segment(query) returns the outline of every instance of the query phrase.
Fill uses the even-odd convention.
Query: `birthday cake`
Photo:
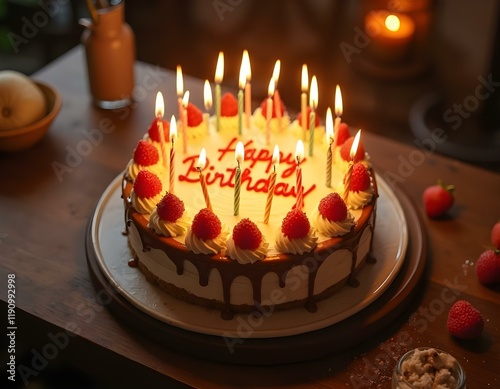
[[[190,122],[201,123],[191,111],[186,122],[187,134],[175,137],[171,123],[154,119],[148,131],[138,143],[124,174],[122,187],[127,235],[134,257],[129,265],[138,267],[150,281],[177,298],[189,303],[220,310],[223,318],[230,319],[235,313],[303,307],[311,312],[317,309],[316,302],[331,296],[346,284],[356,287],[356,275],[370,259],[376,218],[377,187],[375,176],[359,135],[353,137],[345,123],[338,125],[336,141],[325,136],[325,127],[318,124],[312,129],[323,136],[311,136],[308,122],[300,140],[291,133],[293,122],[285,111],[268,118],[272,125],[260,125],[265,107],[264,103],[250,118],[251,125],[242,127],[234,117],[212,117],[202,133],[189,137]],[[221,112],[232,111],[224,103]],[[231,105],[237,100],[225,98]]]

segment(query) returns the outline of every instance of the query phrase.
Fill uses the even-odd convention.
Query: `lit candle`
[[[351,159],[348,166],[348,169],[345,176],[344,181],[344,188],[343,199],[347,204],[347,200],[349,193],[351,181],[353,168],[354,164],[354,158],[356,154],[357,151],[360,138],[361,130],[359,130],[356,135],[353,141],[350,151],[350,157]]]
[[[175,150],[174,143],[176,139],[177,135],[177,126],[175,118],[173,114],[170,121],[170,139],[171,143],[170,154],[170,167],[169,172],[170,170],[169,185],[170,183],[169,189],[170,193],[174,193],[175,179]]]
[[[215,75],[215,98],[216,130],[220,132],[221,103],[221,87],[220,85],[223,79],[224,71],[224,56],[223,52],[219,52],[216,68]]]
[[[212,210],[212,207],[206,183],[205,178],[202,171],[204,168],[206,164],[206,152],[205,148],[202,148],[202,149],[199,156],[197,164],[196,169],[199,173],[199,177],[206,206],[209,210]]]
[[[181,118],[183,117],[183,103],[182,99],[184,92],[183,78],[182,69],[180,65],[177,65],[176,72],[176,89],[178,100],[178,117]]]
[[[188,128],[187,111],[187,107],[189,103],[189,98],[190,94],[189,91],[186,91],[182,99],[182,129],[183,151],[185,155],[187,152],[187,132]]]
[[[238,142],[236,146],[235,153],[235,157],[237,164],[235,179],[234,203],[234,216],[239,215],[240,199],[241,185],[241,165],[244,159],[244,147],[242,142]]]
[[[326,114],[326,122],[325,120],[326,132],[327,151],[326,166],[326,186],[330,188],[331,187],[332,171],[332,145],[334,137],[333,123],[332,110],[328,107]]]
[[[304,156],[304,145],[302,140],[298,140],[297,143],[295,157],[297,163],[296,170],[296,201],[295,208],[302,209],[304,205],[303,197],[302,174],[300,164]]]
[[[268,89],[268,96],[266,110],[266,145],[270,145],[271,125],[272,114],[273,104],[273,100],[272,98],[274,94],[275,88],[275,83],[274,78],[271,78],[270,81]]]
[[[308,69],[306,64],[303,64],[302,68],[301,81],[301,124],[303,132],[303,140],[305,140],[307,125],[307,102],[308,80]]]
[[[318,103],[318,88],[316,76],[313,76],[311,81],[310,100],[310,106],[311,108],[309,128],[310,131],[309,136],[309,156],[313,156],[314,135],[316,116],[315,110],[316,110]]]
[[[334,151],[337,144],[338,135],[339,131],[339,127],[341,122],[341,116],[343,112],[343,105],[341,91],[339,85],[336,85],[335,98],[335,113],[336,115],[334,128],[333,135],[334,133],[333,149]],[[333,157],[335,161],[335,154]]]
[[[270,214],[272,203],[275,188],[276,180],[276,174],[277,166],[279,163],[280,158],[279,149],[278,145],[275,145],[272,160],[273,170],[270,174],[269,178],[268,191],[266,202],[265,211],[264,222],[266,225],[269,221]]]
[[[282,104],[280,96],[278,89],[278,84],[280,73],[281,65],[281,61],[278,59],[275,64],[272,77],[273,78],[275,83],[274,102],[274,109],[276,113],[276,117],[278,121],[278,127],[281,132],[282,129],[282,114],[281,112],[282,108]]]
[[[158,133],[160,141],[161,149],[161,156],[164,167],[167,168],[165,137],[162,118],[164,114],[164,101],[162,93],[159,91],[156,96],[155,107],[155,112],[157,120],[157,125]]]
[[[412,45],[415,33],[415,22],[410,16],[403,14],[392,14],[387,11],[381,10],[379,11],[373,11],[368,14],[365,19],[365,31],[370,36],[371,40],[369,48],[374,56],[381,61],[392,61],[394,62],[403,60],[407,58]]]
[[[206,112],[204,114],[204,120],[207,130],[208,133],[209,131],[209,116],[210,116],[209,112],[212,106],[212,93],[209,81],[205,79],[204,88],[204,104]]]
[[[239,78],[238,104],[238,133],[241,137],[242,133],[243,119],[244,91],[246,80],[246,71],[244,62],[243,61],[240,67]]]
[[[244,96],[245,96],[245,106],[246,128],[250,130],[251,108],[251,68],[249,56],[248,51],[244,50],[243,54],[242,63],[244,64],[245,70],[246,80]]]

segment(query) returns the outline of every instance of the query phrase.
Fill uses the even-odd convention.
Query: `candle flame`
[[[200,171],[204,169],[206,164],[206,152],[205,148],[202,148],[197,163],[196,168],[200,170]]]
[[[208,80],[205,80],[204,87],[204,103],[206,110],[209,110],[212,106],[213,101],[212,98],[212,92],[210,84]]]
[[[247,75],[249,71],[248,66],[249,66],[249,62],[246,62],[245,57],[243,56],[240,68],[239,77],[239,88],[244,90],[247,79]]]
[[[272,159],[272,163],[276,170],[276,164],[277,166],[280,162],[280,154],[278,145],[276,144],[274,147],[274,149]]]
[[[190,93],[191,92],[187,91],[184,94],[184,95],[182,99],[183,107],[186,108],[188,106]]]
[[[350,154],[351,159],[355,159],[354,158],[357,152],[360,139],[361,130],[358,130],[358,131],[354,139],[351,147]]]
[[[223,79],[224,71],[224,55],[222,51],[220,52],[219,53],[216,68],[215,76],[215,80],[213,80],[217,83],[221,83]]]
[[[318,104],[318,88],[317,79],[315,75],[312,78],[311,82],[310,95],[310,107],[314,110],[317,108]]]
[[[176,120],[174,115],[171,116],[170,125],[170,139],[172,143],[176,140],[177,136],[177,127]]]
[[[334,129],[332,112],[330,107],[327,108],[325,125],[326,129],[326,140],[329,145],[333,139],[334,135]]]
[[[341,91],[339,85],[336,85],[335,98],[335,113],[337,117],[340,117],[342,115],[343,111],[343,104]]]
[[[239,164],[241,164],[243,162],[244,158],[244,146],[242,142],[240,141],[239,141],[236,146],[235,151],[235,158],[238,163]]]
[[[180,97],[183,95],[184,86],[183,83],[183,78],[182,69],[180,65],[177,65],[176,72],[176,84],[177,96]]]
[[[245,63],[246,73],[246,80],[247,82],[251,80],[251,68],[249,56],[247,49],[243,51],[242,62]]]
[[[278,59],[275,64],[273,71],[272,77],[275,81],[275,84],[278,84],[278,82],[280,74],[281,65],[281,61]]]
[[[302,66],[301,85],[301,92],[306,93],[307,93],[308,87],[308,68],[306,64],[303,64]]]
[[[385,20],[385,25],[388,30],[394,32],[398,31],[400,28],[400,20],[397,15],[391,14],[387,16]]]
[[[304,146],[303,141],[299,139],[297,142],[295,156],[295,158],[297,162],[297,164],[300,164],[304,156]]]
[[[268,90],[268,97],[271,99],[275,92],[275,82],[274,78],[271,78],[269,83]]]
[[[155,109],[155,113],[157,118],[162,118],[164,114],[164,101],[162,93],[159,91],[158,91],[156,96]]]

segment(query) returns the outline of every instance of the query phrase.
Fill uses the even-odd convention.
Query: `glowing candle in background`
[[[214,82],[215,80],[215,98],[216,130],[220,132],[221,103],[221,83],[223,79],[224,71],[224,56],[223,52],[219,52],[216,68],[215,77]]]
[[[309,120],[310,120],[309,127],[310,132],[309,135],[309,156],[313,156],[314,137],[316,114],[315,110],[316,110],[318,103],[318,88],[316,76],[313,76],[311,81],[310,100],[310,104],[311,110]]]
[[[306,64],[303,64],[302,68],[301,81],[301,124],[303,132],[303,140],[305,140],[307,125],[307,103],[308,81],[308,69]]]
[[[281,133],[282,127],[282,104],[280,96],[278,89],[278,84],[280,73],[281,65],[281,61],[278,59],[275,64],[273,71],[272,77],[274,80],[275,85],[274,100],[274,109],[276,113],[276,117],[278,121],[278,128]]]
[[[208,80],[205,80],[204,87],[204,100],[205,112],[203,115],[203,117],[208,134],[209,132],[209,118],[210,114],[209,112],[212,106],[212,93],[210,84]]]
[[[238,133],[241,137],[242,133],[243,119],[244,91],[246,80],[246,74],[245,63],[242,61],[240,68],[239,76],[239,80],[238,103]]]
[[[155,113],[157,120],[157,124],[158,134],[160,142],[161,148],[161,157],[164,167],[167,168],[166,147],[165,143],[166,143],[162,119],[164,114],[164,101],[162,93],[159,91],[156,96],[155,107]]]
[[[332,145],[334,137],[333,123],[332,110],[328,107],[326,115],[325,125],[326,127],[326,139],[327,147],[326,170],[326,186],[331,188],[332,172]]]
[[[275,83],[274,78],[271,78],[269,83],[268,92],[268,96],[266,110],[266,145],[270,145],[271,127],[272,112],[273,106],[273,101],[272,96],[274,95],[275,87]]]
[[[348,198],[350,187],[351,181],[354,162],[354,158],[357,152],[358,147],[360,139],[361,130],[359,130],[356,135],[353,141],[350,151],[350,156],[351,160],[349,162],[348,169],[346,174],[344,178],[344,189],[343,198],[346,203]]]
[[[251,68],[249,56],[248,51],[244,49],[243,55],[242,62],[245,68],[245,73],[246,79],[244,95],[245,99],[245,108],[246,128],[250,130],[251,112],[251,100],[252,96],[251,91]]]
[[[278,145],[275,145],[272,160],[273,167],[273,171],[270,173],[268,187],[268,192],[266,202],[265,211],[264,222],[266,225],[269,221],[270,214],[272,203],[275,188],[276,180],[276,176],[277,166],[279,163],[280,158]]]
[[[408,59],[414,41],[416,28],[415,22],[410,16],[403,14],[392,14],[384,10],[372,11],[365,16],[365,31],[370,38],[370,42],[368,48],[373,56],[378,60],[384,62],[392,62],[403,61]]]
[[[178,100],[178,117],[182,119],[183,111],[183,103],[182,98],[184,93],[184,89],[183,78],[182,69],[180,65],[177,65],[176,72],[176,89]]]
[[[183,151],[185,155],[187,152],[187,134],[188,128],[187,111],[187,107],[189,103],[189,98],[190,94],[189,91],[186,91],[183,98],[182,99],[182,107],[183,109],[182,114],[183,134],[182,132],[183,138]]]
[[[235,157],[237,164],[236,172],[235,177],[234,203],[234,216],[239,215],[240,201],[241,183],[241,165],[244,159],[244,146],[242,142],[238,142],[235,149]]]
[[[196,169],[199,173],[199,177],[206,206],[209,210],[212,210],[212,207],[206,183],[205,178],[202,171],[204,168],[206,164],[206,152],[205,148],[202,148],[202,149],[199,156],[197,164]]]
[[[335,112],[336,116],[335,120],[334,129],[333,134],[334,132],[333,151],[337,145],[338,136],[340,123],[341,123],[341,116],[343,112],[343,104],[341,91],[339,85],[336,85],[335,98]],[[333,158],[335,162],[335,154]]]
[[[304,205],[303,196],[302,173],[301,169],[300,164],[304,157],[304,145],[301,139],[297,141],[295,157],[297,163],[296,168],[296,202],[295,207],[299,209],[303,209]]]
[[[177,126],[175,118],[173,114],[170,121],[170,139],[171,143],[170,156],[170,167],[169,172],[170,170],[169,183],[169,192],[172,193],[174,192],[175,180],[175,149],[174,145],[177,135]]]

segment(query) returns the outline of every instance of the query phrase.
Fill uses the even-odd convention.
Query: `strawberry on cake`
[[[226,238],[228,234],[227,228],[223,227],[219,219],[212,211],[207,208],[204,208],[195,215],[191,227],[187,232],[185,243],[187,248],[196,254],[217,254],[226,249]]]
[[[227,243],[227,253],[230,258],[242,264],[250,264],[264,259],[268,250],[268,244],[256,224],[249,219],[243,219],[234,227],[232,236]]]
[[[312,215],[313,224],[318,232],[331,238],[344,235],[351,231],[355,224],[355,220],[350,212],[341,196],[337,192],[332,192],[323,198],[319,203],[318,207],[313,210]]]
[[[132,160],[129,163],[127,170],[127,177],[130,181],[134,181],[141,170],[147,170],[153,173],[159,177],[165,177],[166,173],[166,170],[160,158],[160,154],[157,148],[151,143],[144,140],[140,140],[134,151]]]
[[[191,223],[184,206],[184,203],[174,194],[170,193],[166,193],[160,201],[152,211],[149,219],[148,226],[158,234],[168,237],[173,237],[185,235],[187,230]]]
[[[159,177],[155,174],[147,170],[143,170],[138,173],[133,185],[133,188],[130,196],[132,205],[137,212],[149,215],[160,201],[162,197],[162,183]]]
[[[302,211],[296,208],[295,208],[289,212],[284,219],[281,227],[276,234],[276,248],[283,253],[302,254],[312,251],[317,246],[317,237],[314,230],[310,224],[306,214]]]

